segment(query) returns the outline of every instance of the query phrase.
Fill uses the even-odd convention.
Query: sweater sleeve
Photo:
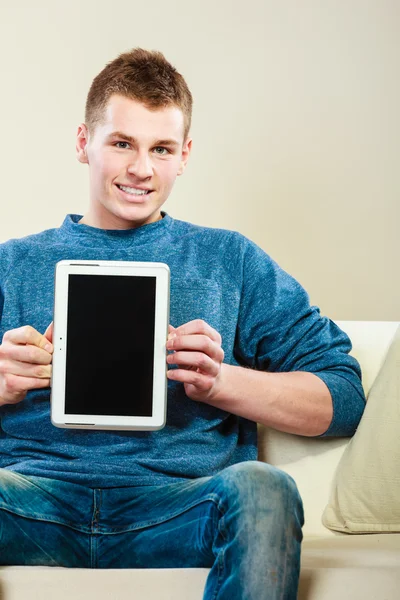
[[[4,277],[4,264],[2,248],[2,244],[0,244],[0,345],[2,342],[2,330],[1,328],[3,311],[4,303],[3,283]]]
[[[9,247],[11,242],[4,242],[0,244],[0,343],[1,345],[4,333],[3,329],[4,325],[3,315],[4,311],[5,297],[5,291],[6,281],[11,268],[10,259],[10,252]]]
[[[1,323],[3,311],[4,302],[4,298],[2,290],[2,283],[0,279],[0,326],[1,328]],[[0,338],[0,344],[2,340]]]
[[[262,371],[277,372],[304,371],[313,373],[324,381],[331,393],[333,404],[333,416],[331,424],[323,436],[349,436],[354,433],[365,407],[365,397],[361,381],[361,369],[355,358],[349,355],[352,346],[349,338],[338,326],[329,319],[321,316],[318,308],[310,305],[308,294],[296,280],[282,269],[258,246],[246,238],[247,242],[243,256],[242,292],[234,350],[235,357],[239,364]]]

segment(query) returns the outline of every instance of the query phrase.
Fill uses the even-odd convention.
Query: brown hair
[[[93,80],[86,100],[85,117],[86,126],[91,131],[101,122],[110,97],[114,94],[118,94],[142,102],[147,108],[156,110],[160,108],[173,105],[182,110],[184,118],[184,139],[185,141],[190,131],[192,108],[192,95],[182,75],[167,61],[162,53],[158,51],[150,51],[140,48],[135,48],[130,51],[123,53],[109,63]]]

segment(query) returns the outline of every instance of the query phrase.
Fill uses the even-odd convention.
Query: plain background
[[[377,320],[400,320],[399,236],[400,116],[400,0],[199,0],[103,1],[96,0],[36,1],[0,0],[1,123],[1,202],[0,241],[59,226],[67,213],[84,214],[88,205],[88,170],[75,159],[75,134],[83,118],[85,99],[92,80],[107,62],[135,46],[160,50],[184,76],[194,96],[193,151],[188,167],[164,207],[171,216],[203,225],[237,230],[256,242],[309,291],[311,302],[332,319]]]

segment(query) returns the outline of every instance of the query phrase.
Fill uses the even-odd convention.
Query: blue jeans
[[[157,486],[95,489],[42,477],[23,476],[0,468],[0,565],[38,565],[89,568],[171,568],[206,567],[211,568],[205,587],[204,600],[295,600],[297,596],[303,518],[302,503],[293,480],[280,470],[261,462],[251,461],[228,467],[215,476]]]

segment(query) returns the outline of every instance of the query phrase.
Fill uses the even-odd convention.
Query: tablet
[[[163,263],[119,261],[62,260],[55,265],[55,281],[53,347],[54,346],[51,386],[51,421],[56,427],[71,428],[127,430],[154,430],[163,428],[166,418],[167,386],[166,342],[168,333],[170,274],[169,267]]]

